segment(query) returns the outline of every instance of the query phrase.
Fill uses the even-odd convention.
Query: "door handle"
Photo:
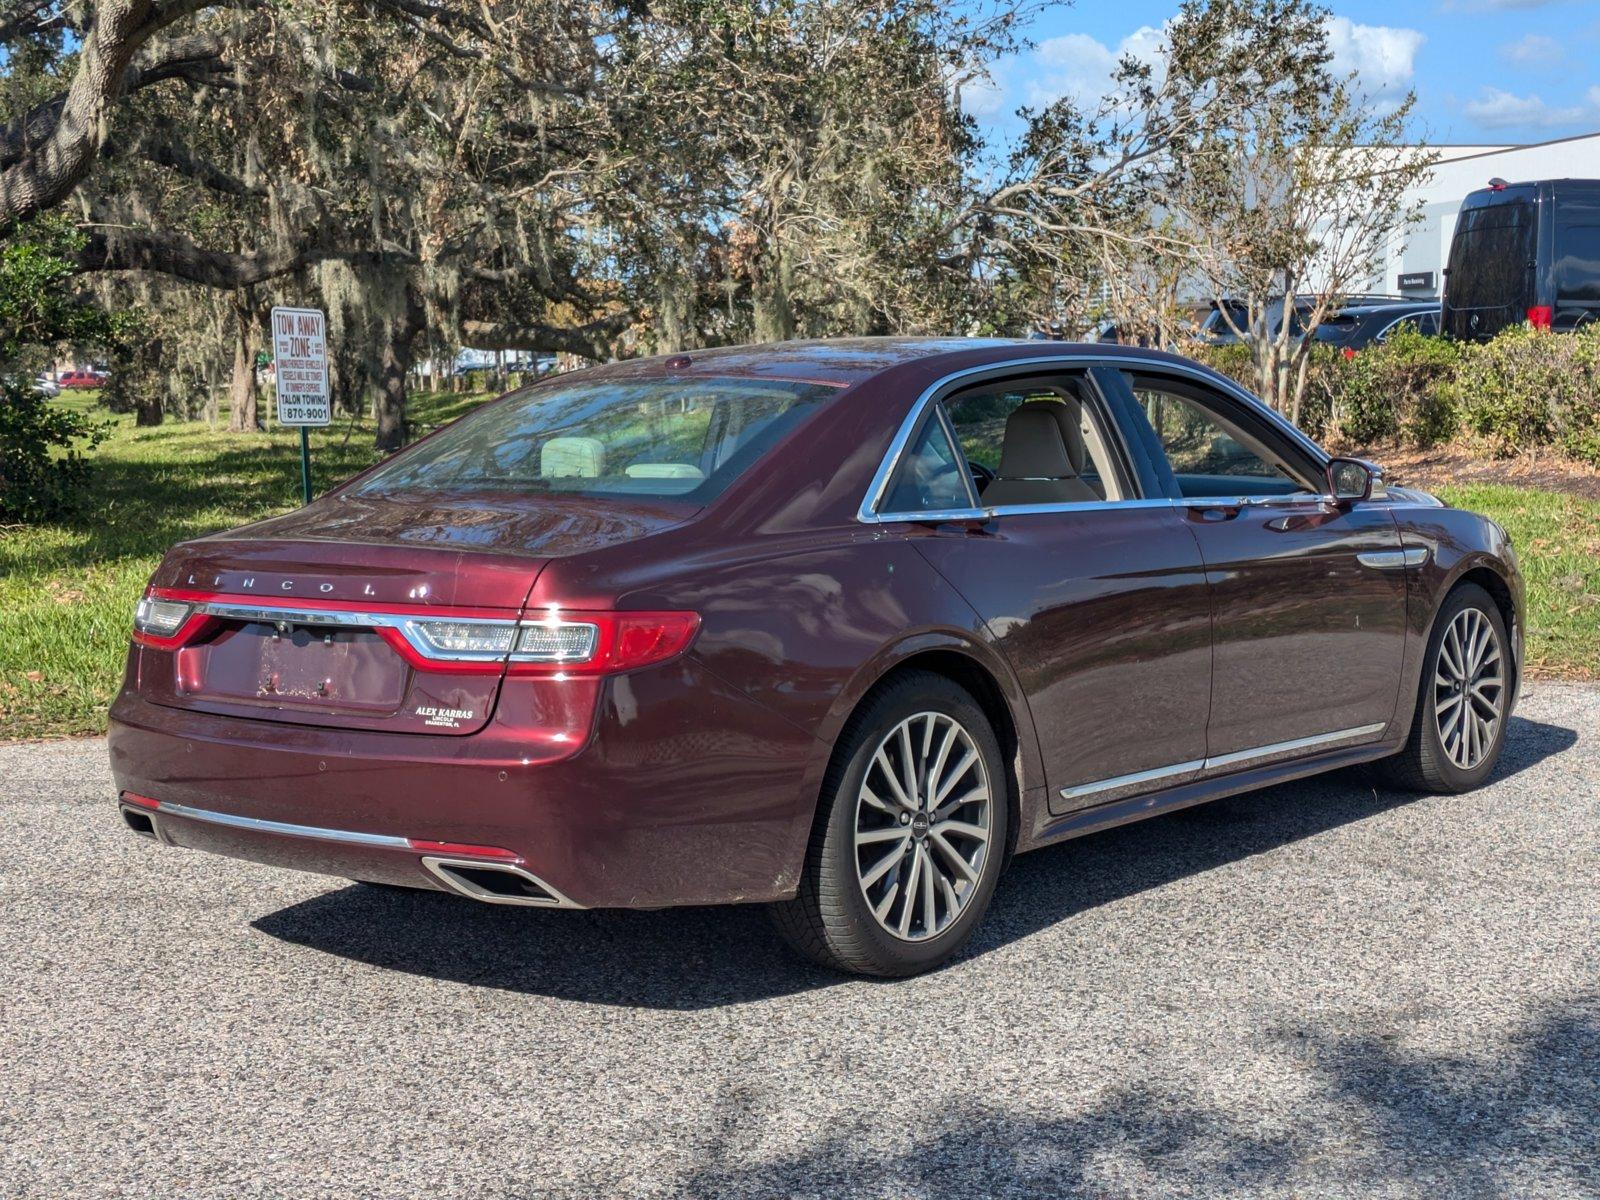
[[[1208,522],[1221,522],[1235,519],[1245,506],[1237,501],[1213,502],[1196,502],[1186,506],[1192,519]]]

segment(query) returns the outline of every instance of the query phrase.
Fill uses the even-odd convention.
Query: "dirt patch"
[[[1484,484],[1512,486],[1569,494],[1600,501],[1600,469],[1550,453],[1527,454],[1505,459],[1487,458],[1465,447],[1446,445],[1421,450],[1396,444],[1372,446],[1357,452],[1358,456],[1372,459],[1385,467],[1388,481],[1401,486],[1412,486],[1431,491],[1449,484]]]

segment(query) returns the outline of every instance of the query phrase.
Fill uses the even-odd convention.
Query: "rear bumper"
[[[477,856],[428,853],[413,842],[456,843],[504,850],[503,862],[531,876],[565,907],[650,907],[776,900],[794,894],[826,755],[819,742],[685,660],[610,680],[598,698],[595,728],[581,748],[565,759],[533,761],[521,751],[517,728],[495,718],[481,733],[460,737],[433,737],[318,728],[239,719],[152,704],[126,690],[112,708],[109,745],[117,788],[158,802],[147,814],[154,836],[167,844],[340,877],[471,893],[440,874],[440,859],[479,863]]]

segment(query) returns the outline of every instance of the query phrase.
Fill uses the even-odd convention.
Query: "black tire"
[[[969,693],[945,676],[910,670],[876,689],[853,716],[841,735],[825,779],[798,892],[793,900],[769,906],[774,924],[790,946],[817,963],[841,972],[884,977],[902,977],[928,971],[946,962],[964,946],[983,917],[1010,850],[1009,784],[997,738],[985,714]],[[905,721],[932,713],[956,723],[969,739],[986,775],[988,836],[975,883],[962,882],[964,900],[956,910],[943,900],[927,902],[944,904],[947,925],[917,941],[903,940],[881,925],[867,899],[857,861],[858,801],[879,745]],[[975,793],[977,775],[968,778],[971,789],[956,788],[964,794]],[[941,853],[929,841],[926,853],[929,862]],[[924,825],[917,841],[933,838]]]
[[[1504,744],[1514,683],[1511,646],[1503,616],[1493,598],[1477,584],[1461,583],[1448,594],[1437,615],[1424,658],[1411,733],[1405,748],[1398,754],[1375,765],[1382,779],[1403,790],[1443,794],[1460,794],[1481,786],[1494,771]],[[1440,649],[1453,622],[1467,610],[1475,610],[1484,616],[1493,630],[1502,659],[1501,712],[1488,747],[1480,759],[1466,769],[1452,761],[1441,736],[1438,717],[1438,690],[1434,684],[1440,667]]]

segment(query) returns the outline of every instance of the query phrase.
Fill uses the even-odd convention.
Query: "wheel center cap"
[[[929,831],[930,821],[926,813],[919,812],[913,816],[910,827],[912,836],[919,841],[926,837]]]

